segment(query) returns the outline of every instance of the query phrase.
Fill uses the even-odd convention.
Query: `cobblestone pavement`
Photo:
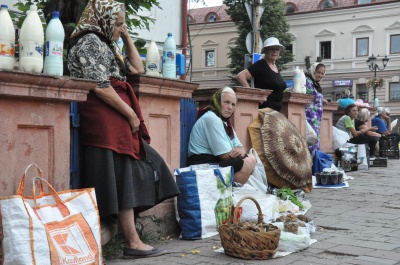
[[[317,227],[317,232],[311,236],[318,241],[305,250],[280,258],[261,261],[251,261],[230,257],[222,253],[215,252],[213,248],[221,246],[219,236],[197,241],[188,241],[177,239],[162,241],[155,245],[168,249],[169,253],[163,256],[137,260],[129,260],[117,259],[106,261],[106,265],[125,265],[130,264],[151,265],[160,264],[164,265],[207,264],[213,265],[246,264],[298,265],[325,264],[333,265],[340,264],[376,265],[381,264],[389,265],[400,264],[400,160],[388,160],[388,167],[373,167],[368,170],[349,172],[347,174],[355,178],[348,181],[351,187],[340,189],[315,189],[306,196],[313,205],[306,215],[312,218]],[[199,250],[199,254],[192,254],[191,250]]]

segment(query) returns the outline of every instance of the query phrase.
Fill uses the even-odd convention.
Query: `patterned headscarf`
[[[109,46],[113,52],[116,59],[117,59],[118,63],[123,71],[125,68],[124,59],[119,49],[116,44],[112,39],[115,24],[117,20],[120,11],[123,10],[123,4],[117,2],[113,0],[90,0],[85,8],[77,25],[71,36],[71,39],[81,36],[87,33],[95,33],[101,36],[108,41]]]
[[[222,106],[221,108],[222,100],[221,102],[222,97],[222,93],[225,88],[226,87],[224,87],[215,92],[210,101],[210,105],[204,108],[199,110],[198,113],[197,120],[207,112],[211,110],[212,111],[220,118],[222,119],[227,134],[232,140],[234,137],[233,128],[231,123],[230,121],[230,117],[228,118],[223,117],[222,112]]]

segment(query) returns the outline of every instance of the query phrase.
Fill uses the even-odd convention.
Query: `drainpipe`
[[[187,46],[187,4],[188,0],[182,0],[182,53],[184,56],[184,60],[186,64]],[[184,74],[180,76],[181,80],[186,80],[186,74]],[[185,68],[185,73],[186,71],[186,66]]]

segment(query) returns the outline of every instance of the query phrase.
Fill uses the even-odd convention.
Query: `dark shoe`
[[[139,250],[124,248],[123,251],[123,258],[126,259],[136,259],[152,257],[163,255],[167,253],[167,250],[161,248],[157,248],[155,247],[152,249],[147,251],[143,250]]]

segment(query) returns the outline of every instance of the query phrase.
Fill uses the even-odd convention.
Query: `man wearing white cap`
[[[274,37],[266,38],[262,51],[263,55],[261,59],[253,64],[249,68],[242,71],[236,76],[237,81],[244,87],[249,87],[248,80],[254,79],[255,88],[267,89],[274,91],[268,96],[267,101],[261,103],[259,108],[264,108],[268,107],[277,111],[281,111],[282,105],[283,93],[286,88],[286,84],[279,72],[276,63],[284,46],[280,44],[278,39]]]

